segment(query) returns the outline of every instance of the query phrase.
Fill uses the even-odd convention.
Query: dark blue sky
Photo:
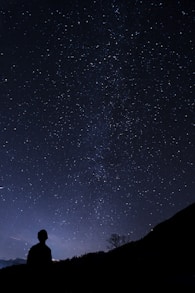
[[[178,211],[195,201],[194,188],[194,97],[193,93],[194,47],[194,1],[148,1],[90,0],[44,1],[0,0],[0,197],[0,258],[26,257],[27,251],[37,240],[37,231],[43,228],[47,229],[49,237],[47,244],[51,247],[53,257],[62,259],[90,252],[107,249],[107,240],[111,234],[129,235],[129,239],[136,240],[144,236],[157,224],[173,215]]]

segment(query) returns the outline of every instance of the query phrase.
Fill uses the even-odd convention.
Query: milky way
[[[0,0],[0,217],[0,258],[26,258],[27,252],[31,245],[37,242],[37,231],[43,228],[47,229],[49,237],[47,244],[51,247],[53,258],[63,259],[101,250],[107,251],[107,240],[112,233],[128,236],[129,241],[139,239],[145,235],[157,224],[173,215],[178,211],[195,201],[194,190],[194,99],[193,95],[194,43],[194,1],[160,1],[92,0],[40,1]]]

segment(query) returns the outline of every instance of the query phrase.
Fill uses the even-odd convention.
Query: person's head
[[[40,242],[44,242],[48,239],[48,235],[46,230],[44,229],[43,229],[39,231],[38,234],[38,238]]]

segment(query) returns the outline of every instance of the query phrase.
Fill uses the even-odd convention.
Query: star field
[[[28,250],[37,240],[37,231],[43,228],[47,230],[49,238],[47,244],[51,247],[53,258],[63,259],[82,254],[106,249],[108,239],[112,233],[129,236],[130,240],[136,240],[146,235],[152,227],[171,216],[194,201],[194,98],[193,94],[194,48],[194,1],[139,1],[100,0],[44,1],[0,0],[0,205],[0,258],[26,257]]]

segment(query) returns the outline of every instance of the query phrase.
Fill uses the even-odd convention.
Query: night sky
[[[194,186],[194,97],[193,93],[194,45],[194,23],[195,1],[186,1],[96,0],[46,0],[0,0],[0,258],[25,258],[30,247],[37,242],[37,232],[41,229],[47,229],[49,238],[47,242],[55,259],[65,259],[91,252],[107,251],[108,239],[112,233],[128,236],[130,240],[135,241],[146,235],[153,227],[195,201]]]

